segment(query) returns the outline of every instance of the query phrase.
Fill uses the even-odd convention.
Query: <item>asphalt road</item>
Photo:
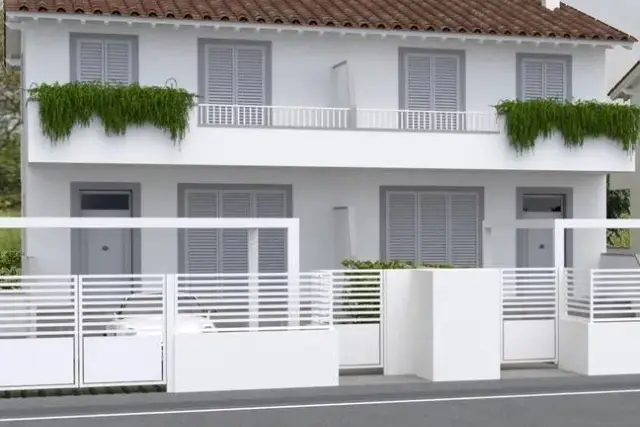
[[[338,388],[314,392],[307,390],[281,392],[277,391],[258,394],[237,394],[231,400],[221,399],[219,395],[165,395],[150,397],[136,403],[136,396],[106,398],[102,397],[68,398],[40,405],[36,401],[26,401],[0,404],[0,427],[171,427],[186,426],[229,427],[496,427],[594,427],[599,426],[636,427],[640,425],[640,382],[627,378],[619,381],[562,380],[495,382],[486,385],[474,384],[470,387],[459,383],[455,385],[408,385],[394,387]]]

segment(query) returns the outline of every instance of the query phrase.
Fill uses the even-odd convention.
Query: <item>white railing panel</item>
[[[345,108],[299,107],[228,105],[201,104],[199,108],[199,124],[207,126],[269,127],[280,128],[334,129],[347,129],[349,125],[349,118],[350,110]]]
[[[327,329],[332,326],[331,309],[331,290],[321,274],[317,273],[293,275],[282,273],[263,273],[255,275],[247,274],[177,274],[177,323],[182,318],[189,318],[192,325],[197,324],[193,319],[200,319],[196,327],[182,329],[181,333],[290,330],[309,329]]]
[[[564,307],[562,307],[563,315],[588,319],[590,315],[589,282],[590,278],[589,271],[585,270],[578,270],[571,268],[564,269],[565,292],[564,299]]]
[[[640,321],[640,270],[636,269],[602,269],[598,270],[591,270],[591,286],[592,298],[590,303],[592,312],[592,321],[597,322],[636,321]]]
[[[79,348],[76,336],[77,326],[77,284],[75,276],[0,276],[0,389],[14,389],[68,387],[75,387],[78,383],[77,368],[74,361],[77,360]]]
[[[165,275],[80,275],[79,279],[80,289],[80,302],[79,319],[82,341],[80,382],[82,386],[102,386],[152,384],[163,384],[166,380],[163,367],[164,359],[164,343],[167,305],[165,287]]]
[[[329,108],[321,107],[226,105],[208,104],[198,105],[199,126],[227,126],[269,128],[334,129],[398,130],[403,131],[438,132],[461,132],[465,133],[484,132],[499,132],[500,128],[496,114],[491,112],[393,110],[371,109]]]
[[[499,127],[495,113],[454,111],[424,111],[390,110],[358,109],[357,114],[357,127],[363,129],[391,129],[407,131],[440,132],[499,132]]]

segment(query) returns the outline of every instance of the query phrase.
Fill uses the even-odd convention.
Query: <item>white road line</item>
[[[124,412],[89,414],[62,415],[30,417],[0,418],[0,423],[65,420],[86,419],[96,419],[130,417],[151,416],[196,414],[213,413],[224,413],[279,410],[348,407],[407,404],[477,401],[517,399],[527,398],[600,395],[640,393],[640,389],[621,389],[617,390],[588,391],[570,392],[540,393],[505,395],[497,395],[453,397],[371,401],[339,402],[311,404],[257,406],[176,410],[158,411]]]

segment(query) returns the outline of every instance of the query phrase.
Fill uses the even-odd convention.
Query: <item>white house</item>
[[[497,226],[522,218],[604,218],[606,214],[605,174],[634,171],[635,159],[609,139],[588,140],[582,148],[566,149],[560,136],[540,137],[534,150],[520,154],[510,146],[503,119],[497,119],[493,106],[502,100],[541,98],[606,100],[605,51],[616,46],[631,47],[636,39],[555,0],[487,0],[477,3],[454,0],[393,1],[368,8],[348,0],[341,9],[319,0],[314,8],[297,0],[287,3],[259,0],[251,4],[199,2],[198,6],[114,2],[90,10],[79,1],[8,0],[6,6],[8,60],[22,64],[23,86],[78,80],[100,80],[147,85],[173,84],[200,95],[181,145],[174,145],[167,135],[151,127],[129,128],[124,136],[107,136],[99,122],[74,129],[68,141],[54,144],[42,131],[37,101],[25,103],[23,141],[23,216],[296,217],[300,219],[301,271],[338,267],[341,259],[411,259],[428,262],[450,262],[460,266],[552,266],[551,231],[522,232]],[[247,272],[247,234],[242,231],[195,232],[80,230],[26,230],[24,244],[30,274],[106,273]],[[605,247],[604,230],[581,233],[568,242],[568,263],[593,266]],[[284,231],[260,231],[260,271],[287,271]],[[493,226],[490,260],[483,237],[483,223]]]

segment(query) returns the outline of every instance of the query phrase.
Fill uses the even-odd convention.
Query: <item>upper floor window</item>
[[[562,100],[571,99],[571,57],[560,55],[532,55],[523,54],[518,56],[518,98],[525,100],[547,98]]]
[[[262,107],[270,103],[269,95],[270,47],[269,43],[238,41],[208,40],[199,40],[200,82],[200,93],[201,101],[209,105],[204,112],[207,116],[207,123],[216,124],[241,125],[252,125],[263,126],[268,117]]]
[[[73,33],[71,37],[71,53],[72,57],[71,66],[71,80],[78,81],[98,81],[111,83],[130,84],[138,80],[137,71],[137,36],[83,34]]]
[[[433,130],[458,130],[460,123],[457,112],[464,111],[464,51],[428,51],[407,49],[401,51],[401,66],[400,85],[401,109],[406,110],[404,121],[404,126],[414,129]]]

